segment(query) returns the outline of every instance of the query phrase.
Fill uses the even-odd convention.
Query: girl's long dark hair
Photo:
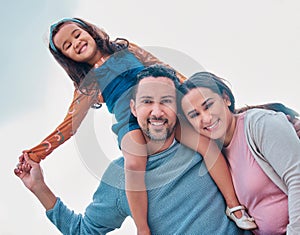
[[[111,42],[109,35],[103,30],[94,25],[83,20],[79,18],[73,18],[82,22],[82,24],[76,23],[80,28],[81,28],[90,34],[92,38],[96,41],[96,45],[103,55],[104,54],[110,55],[118,51],[127,48],[129,44],[128,40],[122,38],[118,38]],[[61,51],[57,50],[53,50],[49,44],[49,49],[51,53],[54,57],[56,61],[60,64],[69,76],[73,82],[75,87],[79,89],[86,93],[87,87],[83,86],[82,83],[86,77],[86,76],[91,70],[92,66],[87,63],[83,63],[74,61],[63,55]],[[72,22],[75,23],[71,21],[65,21],[57,25],[52,31],[52,38],[49,40],[53,40],[53,38],[64,24]]]

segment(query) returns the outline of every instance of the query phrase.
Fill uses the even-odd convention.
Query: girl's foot
[[[246,209],[244,206],[240,205],[232,208],[227,207],[226,210],[226,214],[230,219],[234,221],[239,228],[246,230],[251,230],[257,228],[254,218],[251,217],[247,214]],[[239,218],[237,218],[233,213],[237,211],[241,211],[242,212],[242,216]]]

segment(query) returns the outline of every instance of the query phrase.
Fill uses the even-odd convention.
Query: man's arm
[[[15,169],[15,174],[21,179],[24,184],[39,200],[46,210],[48,210],[53,208],[56,202],[56,197],[53,193],[48,187],[45,183],[43,175],[42,170],[39,164],[33,161],[29,158],[27,153],[24,153],[25,161],[21,163],[19,163],[18,168]]]
[[[290,124],[282,113],[268,113],[253,122],[253,138],[255,141],[255,145],[263,156],[279,177],[287,188],[289,219],[289,224],[287,228],[288,233],[295,234],[299,234],[300,230],[300,176],[300,142]],[[267,167],[263,167],[266,171]],[[277,181],[278,185],[281,182]]]
[[[119,197],[120,194],[118,189],[102,182],[94,195],[93,200],[87,208],[85,214],[77,214],[73,211],[67,208],[59,198],[54,195],[54,194],[45,183],[42,170],[39,163],[32,161],[26,153],[24,162],[19,164],[14,173],[21,179],[24,184],[39,200],[46,210],[46,215],[57,228],[64,234],[71,234],[69,235],[78,234],[78,235],[85,234],[105,234],[121,226],[127,215],[122,209],[122,205],[128,205],[120,202],[125,200]]]

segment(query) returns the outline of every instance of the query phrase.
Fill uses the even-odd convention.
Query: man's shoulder
[[[195,156],[195,155],[199,155],[198,153],[184,145],[175,140],[171,146],[163,151],[157,153],[153,155],[149,156],[149,160],[152,161],[156,161],[162,159],[168,158],[169,160],[169,157],[175,157],[177,160],[177,157],[189,157],[191,158]]]
[[[122,156],[118,158],[113,160],[110,164],[111,165],[124,165],[124,157]]]
[[[106,169],[102,177],[101,178],[101,182],[112,186],[121,189],[119,188],[123,188],[124,180],[125,179],[124,172],[124,159],[125,158],[121,157],[120,158],[113,160]]]

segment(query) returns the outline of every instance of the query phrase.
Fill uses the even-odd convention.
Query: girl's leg
[[[148,208],[148,203],[146,187],[145,182],[145,175],[147,160],[147,152],[146,143],[142,133],[139,129],[128,132],[123,138],[121,142],[121,146],[122,152],[124,156],[125,161],[124,165],[125,171],[125,186],[126,194],[131,212],[133,220],[134,220],[137,228],[138,235],[150,235],[150,230],[148,224],[147,218]]]
[[[216,143],[208,138],[199,134],[185,121],[181,120],[179,125],[176,128],[176,139],[183,144],[199,153],[203,156],[207,169],[210,175],[218,187],[222,194],[228,207],[233,208],[240,205],[235,192],[230,172],[226,161],[224,157]],[[243,223],[244,229],[252,229],[255,225],[251,218],[249,222]],[[238,210],[233,213],[239,220],[243,215],[242,210]]]

